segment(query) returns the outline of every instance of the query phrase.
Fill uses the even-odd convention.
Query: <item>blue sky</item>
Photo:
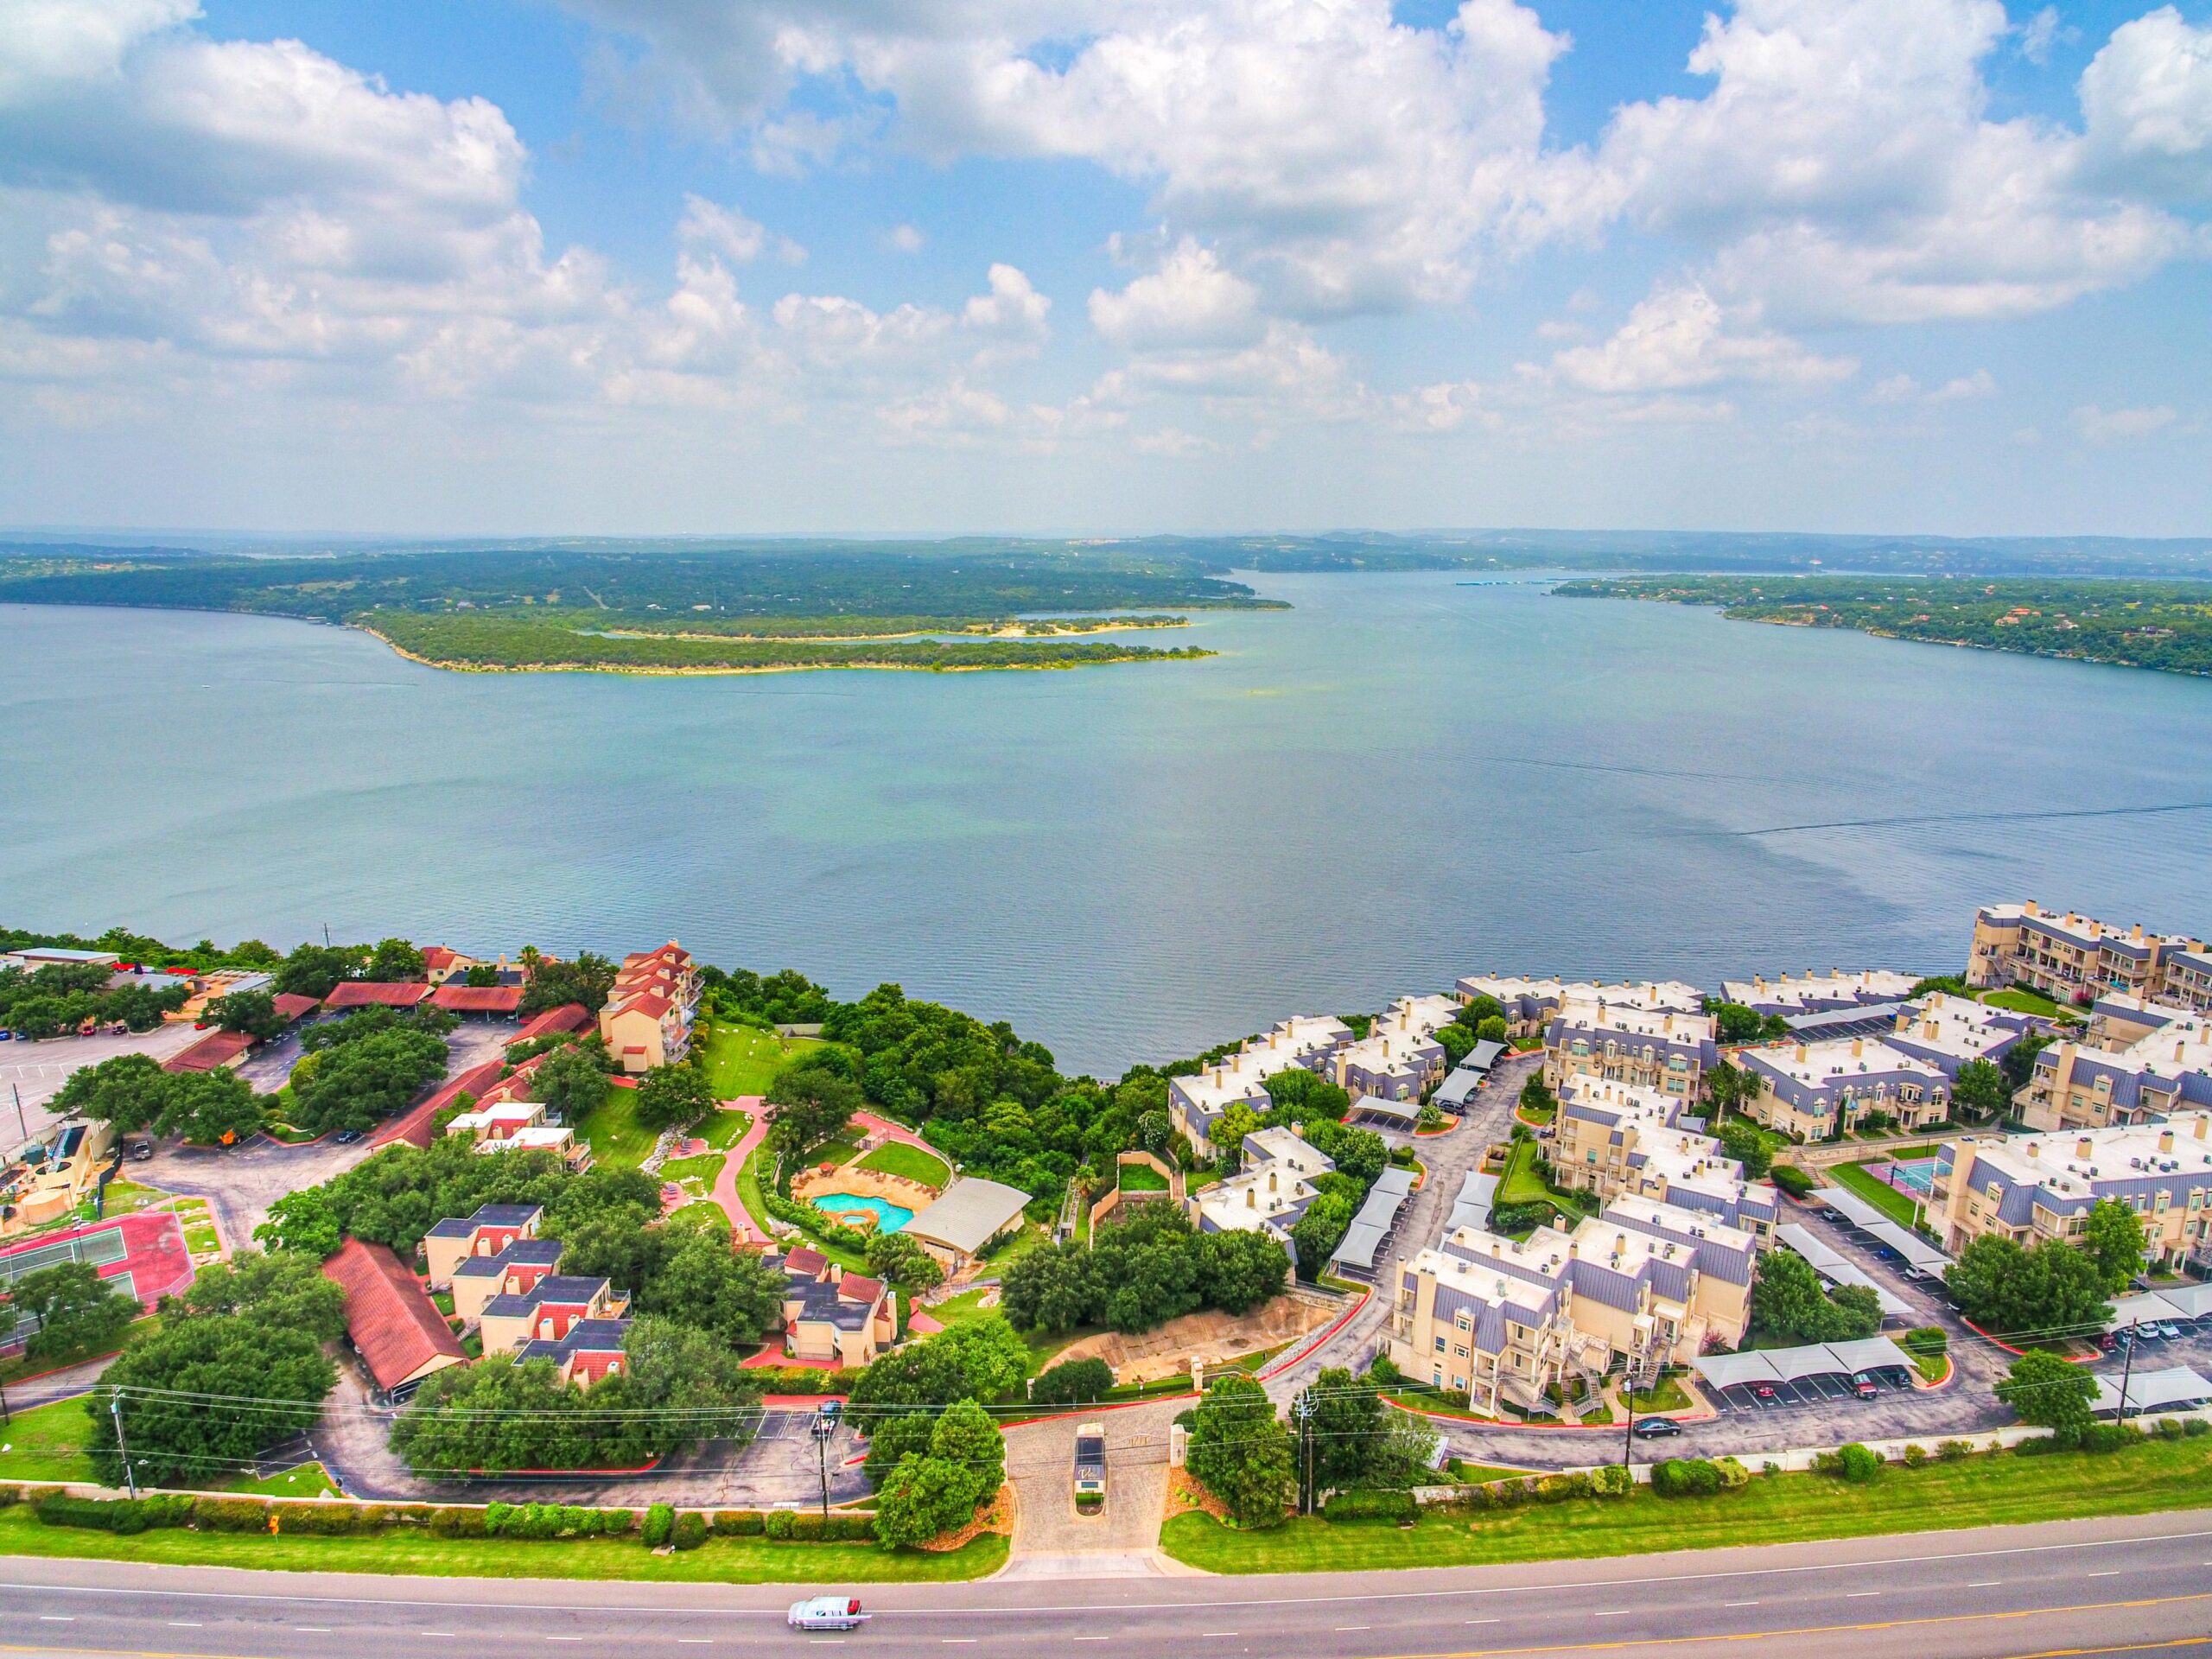
[[[2166,534],[2211,531],[2212,3],[2013,7],[1991,0],[1751,0],[1713,10],[1669,0],[581,0],[386,8],[272,0],[19,0],[0,33],[0,523],[404,532],[1080,531],[1500,524]]]

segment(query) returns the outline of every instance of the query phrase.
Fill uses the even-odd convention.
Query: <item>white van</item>
[[[846,1630],[858,1627],[869,1618],[858,1599],[835,1595],[823,1595],[796,1602],[790,1608],[786,1623],[791,1628],[812,1630]]]

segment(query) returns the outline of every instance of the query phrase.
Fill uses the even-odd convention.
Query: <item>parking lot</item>
[[[1850,1374],[1825,1374],[1763,1385],[1735,1384],[1722,1389],[1706,1389],[1707,1395],[1721,1413],[1781,1411],[1839,1402],[1856,1406],[1877,1407],[1882,1395],[1911,1392],[1911,1383],[1906,1373],[1885,1370],[1869,1373],[1879,1392],[1871,1399],[1860,1399]]]

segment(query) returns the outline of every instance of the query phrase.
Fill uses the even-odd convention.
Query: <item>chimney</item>
[[[1863,1053],[1863,1039],[1857,1038],[1853,1039],[1852,1053],[1854,1058],[1859,1058]]]
[[[1246,1192],[1246,1198],[1248,1209],[1256,1209],[1256,1189],[1248,1188]]]
[[[1567,1256],[1570,1261],[1579,1259],[1579,1243],[1570,1237],[1567,1246]]]
[[[2195,1137],[2200,1141],[2208,1139],[2208,1128],[2212,1128],[2212,1114],[2199,1114],[2196,1119]]]
[[[1502,1258],[1502,1243],[1497,1240],[1494,1238],[1492,1243],[1491,1253],[1493,1258]]]
[[[2171,1154],[2174,1149],[2175,1136],[2171,1128],[2168,1128],[2161,1132],[2158,1143],[2158,1151],[2163,1154]]]
[[[2077,1139],[2075,1156],[2080,1159],[2086,1160],[2093,1156],[2094,1142],[2088,1136],[2084,1135]]]
[[[2039,1143],[2031,1141],[2026,1147],[2026,1156],[2031,1161],[2038,1158],[2040,1150]]]
[[[2184,1049],[2184,1040],[2177,1039],[2176,1044],[2174,1058],[2177,1062],[2180,1062],[2183,1059]]]
[[[1798,1064],[1804,1064],[1808,1058],[1808,1052],[1807,1046],[1801,1043],[1796,1049],[1796,1059]]]
[[[2131,926],[2130,936],[2131,942],[2140,943],[2144,938],[2144,930],[2139,923]]]
[[[2040,914],[2039,907],[2037,901],[2030,899],[2024,906],[2024,912],[2029,916],[2036,916]]]
[[[1274,1193],[1279,1191],[1279,1185],[1277,1172],[1271,1168],[1268,1173],[1268,1189],[1271,1194]]]

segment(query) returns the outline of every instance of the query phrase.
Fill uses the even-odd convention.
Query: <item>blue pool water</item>
[[[887,1234],[899,1230],[911,1221],[915,1211],[880,1198],[842,1193],[812,1194],[810,1200],[817,1208],[836,1213],[871,1212],[877,1217],[875,1230],[879,1233]]]

